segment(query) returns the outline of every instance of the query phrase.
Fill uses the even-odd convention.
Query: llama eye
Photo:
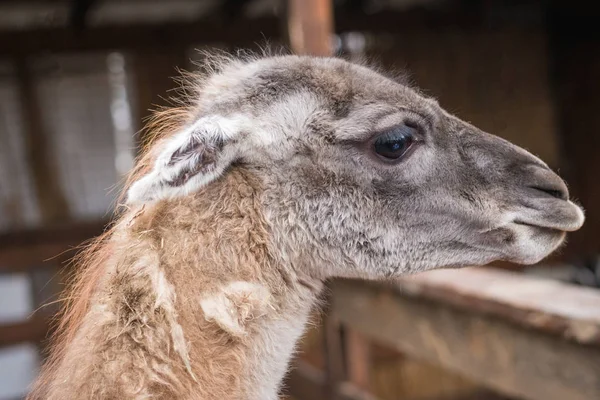
[[[376,154],[388,161],[396,161],[405,155],[415,142],[415,129],[406,125],[402,125],[386,132],[378,136],[373,143],[373,148]]]

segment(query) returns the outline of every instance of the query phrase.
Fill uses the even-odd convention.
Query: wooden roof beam
[[[54,52],[73,52],[119,50],[170,48],[175,44],[179,46],[218,43],[226,43],[241,46],[247,46],[256,43],[263,43],[266,38],[279,37],[280,31],[278,20],[273,17],[266,17],[247,21],[243,24],[237,23],[225,24],[221,21],[215,20],[199,21],[191,23],[172,23],[156,25],[110,26],[97,27],[79,32],[72,29],[60,28],[50,28],[31,31],[13,32],[0,32],[0,55],[17,55]]]

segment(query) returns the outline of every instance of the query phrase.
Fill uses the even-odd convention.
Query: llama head
[[[234,166],[241,165],[257,174],[265,184],[262,202],[278,248],[296,263],[302,263],[319,277],[338,276],[381,278],[428,269],[484,264],[498,259],[535,264],[562,244],[566,232],[578,229],[584,221],[582,210],[570,201],[565,183],[539,159],[507,141],[481,131],[443,110],[437,102],[409,87],[364,67],[338,59],[286,56],[245,61],[232,61],[205,81],[198,92],[194,122],[156,146],[153,169],[130,187],[127,200],[132,203],[146,203],[195,194]]]

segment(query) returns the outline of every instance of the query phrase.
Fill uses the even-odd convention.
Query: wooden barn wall
[[[54,171],[58,174],[62,193],[68,200],[70,215],[72,219],[100,219],[111,209],[115,193],[110,193],[119,180],[115,168],[115,149],[111,111],[111,96],[106,54],[91,54],[85,55],[53,57],[36,61],[37,98],[41,106],[41,112]]]
[[[158,51],[146,52],[139,51],[130,55],[133,60],[133,69],[136,98],[131,101],[135,102],[133,109],[135,114],[134,118],[137,122],[137,128],[141,133],[135,138],[139,145],[145,143],[148,132],[143,129],[153,111],[174,104],[169,98],[176,95],[175,91],[180,85],[174,78],[179,77],[179,70],[187,70],[189,65],[185,48],[177,48],[168,50],[162,49]]]
[[[531,151],[555,168],[559,166],[558,136],[553,99],[549,84],[547,39],[543,31],[523,30],[466,31],[456,30],[429,31],[423,32],[410,32],[393,38],[390,47],[382,51],[375,50],[372,58],[381,60],[383,65],[397,69],[406,69],[414,81],[427,94],[437,98],[444,108],[483,130],[500,136]]]
[[[29,167],[26,162],[23,135],[23,125],[19,105],[19,98],[13,65],[8,62],[1,62],[0,67],[0,143],[3,143],[0,147],[0,231],[5,231],[11,228],[21,228],[32,227],[39,223],[39,214],[32,181],[29,172]]]
[[[600,115],[598,111],[600,104],[600,31],[598,27],[598,11],[580,7],[562,8],[560,2],[556,1],[550,15],[549,27],[552,53],[551,65],[553,73],[553,79],[559,110],[558,117],[563,134],[561,138],[561,145],[566,156],[564,171],[573,198],[580,201],[586,211],[586,221],[580,230],[569,235],[569,244],[566,249],[569,253],[597,259],[600,249],[600,186],[598,176],[600,166],[598,161],[600,152]]]
[[[79,54],[43,56],[4,61],[0,69],[0,138],[4,144],[0,151],[0,231],[30,229],[47,225],[59,225],[79,220],[95,220],[107,218],[114,206],[123,172],[117,170],[118,152],[134,152],[132,135],[138,127],[130,126],[120,129],[115,119],[120,100],[114,91],[130,91],[130,87],[115,87],[109,67],[107,52]],[[132,121],[130,114],[125,120]]]

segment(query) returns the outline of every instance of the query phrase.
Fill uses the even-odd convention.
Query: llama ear
[[[194,192],[217,178],[231,163],[237,156],[235,147],[231,145],[238,132],[232,124],[227,122],[224,118],[204,117],[199,120],[190,127],[178,133],[164,143],[163,148],[159,153],[152,169],[149,173],[133,183],[128,192],[127,203],[132,204],[137,204],[183,196]]]

